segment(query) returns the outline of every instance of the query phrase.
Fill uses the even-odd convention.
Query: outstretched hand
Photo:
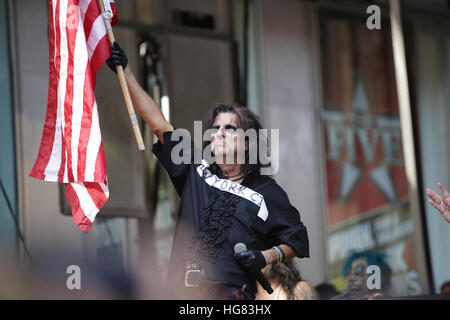
[[[433,190],[429,188],[426,189],[426,192],[429,198],[431,198],[427,201],[436,208],[442,215],[446,221],[450,223],[450,194],[443,185],[440,182],[437,184],[443,194],[442,196],[437,193]]]
[[[125,71],[125,69],[128,63],[128,59],[126,54],[124,50],[119,46],[118,42],[114,42],[114,44],[111,44],[111,55],[107,60],[106,62],[109,67],[113,72],[117,73],[116,67],[117,65],[121,65]]]

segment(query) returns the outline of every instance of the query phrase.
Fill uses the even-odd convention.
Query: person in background
[[[332,284],[326,283],[322,283],[318,285],[315,288],[319,296],[319,299],[322,300],[329,300],[333,297],[338,295],[340,293]]]
[[[440,292],[443,294],[450,294],[450,281],[448,281],[442,284]]]
[[[439,182],[438,181],[438,186],[442,192],[443,196],[439,195],[438,193],[433,190],[429,188],[426,189],[426,192],[429,198],[428,203],[429,203],[433,206],[439,211],[446,221],[450,223],[450,194],[443,185]]]
[[[347,280],[348,287],[343,293],[332,298],[332,300],[370,300],[384,298],[390,289],[392,271],[386,261],[386,255],[383,253],[367,251],[363,251],[359,252],[355,251],[347,258],[343,267],[343,273]],[[381,281],[380,285],[380,289],[370,289],[367,284],[368,278],[368,267],[374,265],[380,267],[380,277]]]
[[[303,280],[298,270],[295,266],[292,260],[267,266],[267,267],[263,269],[264,276],[268,279],[274,291],[270,296],[258,283],[256,300],[317,300],[319,297],[317,292],[313,286],[308,282]]]

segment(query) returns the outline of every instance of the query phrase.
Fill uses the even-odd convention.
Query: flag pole
[[[143,140],[139,127],[131,98],[128,88],[124,73],[123,67],[121,65],[117,65],[116,68],[120,83],[123,93],[126,105],[138,146],[139,150],[141,151],[145,150],[145,146]],[[98,0],[98,2],[103,18],[107,32],[108,38],[111,44],[115,43],[115,38],[112,29],[110,18],[106,13],[104,4],[102,0]]]

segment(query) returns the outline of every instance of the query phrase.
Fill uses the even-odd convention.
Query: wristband
[[[278,259],[277,260],[277,264],[281,263],[284,259],[284,251],[283,253],[282,249],[277,246],[273,246],[272,248],[277,252]]]

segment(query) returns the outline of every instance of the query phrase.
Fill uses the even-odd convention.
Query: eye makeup
[[[237,130],[237,126],[236,128],[235,126],[231,124],[227,124],[226,126],[225,124],[225,130]],[[220,128],[220,126],[219,125],[215,125],[210,128],[212,129],[219,130]]]

